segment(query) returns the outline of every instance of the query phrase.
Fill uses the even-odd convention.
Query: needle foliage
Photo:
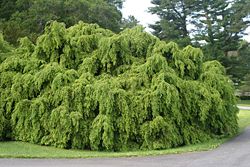
[[[51,22],[45,29],[44,34],[40,36],[34,44],[26,38],[20,40],[21,46],[12,52],[0,65],[0,140],[10,139],[29,142],[44,145],[50,145],[62,148],[68,148],[117,151],[140,149],[144,150],[163,149],[203,142],[209,139],[224,136],[234,135],[238,131],[236,101],[233,88],[229,79],[225,74],[225,70],[221,64],[216,61],[203,62],[203,55],[202,50],[188,46],[181,50],[174,42],[167,43],[143,31],[143,27],[136,27],[132,29],[127,29],[117,34],[93,24],[86,24],[81,22],[67,29],[63,23]]]

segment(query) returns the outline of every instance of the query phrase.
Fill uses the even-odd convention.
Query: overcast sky
[[[146,27],[149,25],[147,24],[153,24],[156,20],[157,22],[158,17],[147,12],[148,8],[152,6],[151,2],[150,1],[152,0],[125,0],[125,1],[122,12],[123,12],[123,16],[126,18],[130,15],[136,16],[135,17],[140,23],[141,24]],[[149,30],[148,28],[147,30]]]
[[[157,16],[153,15],[149,13],[147,13],[148,8],[152,6],[153,5],[149,2],[152,0],[125,0],[125,1],[122,12],[124,17],[127,18],[127,16],[131,15],[135,16],[135,17],[140,23],[141,24],[146,27],[149,25],[147,24],[153,24],[156,20],[157,22]],[[249,35],[243,38],[250,42],[250,32],[250,26],[245,33],[248,33]],[[148,28],[145,30],[150,31]]]

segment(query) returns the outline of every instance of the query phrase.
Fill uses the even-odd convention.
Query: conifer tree
[[[0,31],[2,31],[7,41],[13,44],[18,45],[18,38],[27,36],[34,42],[38,36],[42,33],[47,22],[54,20],[66,23],[65,24],[69,27],[75,24],[80,21],[83,21],[89,23],[98,23],[101,27],[109,29],[115,32],[119,32],[121,27],[122,15],[120,10],[118,9],[122,7],[123,1],[121,0],[82,0],[44,0],[12,0],[10,1],[3,1],[0,7],[0,12],[3,11],[2,16],[2,20],[0,20]],[[9,7],[9,10],[4,9]]]
[[[150,13],[158,15],[160,19],[160,21],[156,22],[156,24],[149,26],[154,30],[153,34],[160,38],[161,40],[172,41],[176,41],[179,45],[184,46],[185,46],[191,43],[190,37],[190,33],[188,30],[188,26],[189,22],[188,17],[190,17],[196,5],[196,2],[192,0],[152,0],[151,2],[154,6],[149,9]]]
[[[203,62],[203,54],[200,49],[187,46],[181,50],[176,43],[162,41],[144,31],[142,27],[135,27],[116,34],[95,24],[88,24],[81,22],[67,29],[64,23],[49,22],[43,33],[34,44],[27,38],[22,38],[20,47],[12,51],[10,55],[0,65],[0,140],[9,139],[65,148],[118,151],[139,149],[146,150],[170,148],[203,142],[212,138],[230,136],[236,134],[238,130],[237,115],[238,111],[233,87],[225,73],[223,66],[217,61]]]

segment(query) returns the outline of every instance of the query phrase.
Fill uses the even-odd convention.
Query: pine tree
[[[169,0],[153,0],[150,2],[156,6],[149,8],[150,13],[158,15],[160,19],[160,21],[156,22],[156,24],[149,26],[154,30],[153,34],[160,38],[162,40],[171,41],[175,41],[182,46],[186,46],[186,45],[190,44],[191,40],[190,39],[190,33],[188,30],[189,19],[188,18],[191,14],[195,7],[196,2],[192,0],[173,0],[175,1]]]
[[[122,21],[122,26],[121,27],[122,29],[131,28],[135,27],[139,25],[139,21],[133,16],[131,15],[126,19],[125,17]]]
[[[0,19],[9,20],[11,16],[16,10],[16,0],[1,0],[0,3]]]
[[[250,99],[250,73],[249,73],[244,77],[243,84],[240,88],[240,97],[243,99]]]
[[[196,26],[195,31],[195,40],[200,41],[206,41],[206,47],[205,45],[207,55],[209,55],[213,58],[217,59],[221,56],[226,56],[228,51],[235,51],[239,46],[240,40],[244,34],[244,32],[249,25],[249,21],[244,19],[248,16],[250,10],[244,10],[245,6],[244,0],[231,1],[219,0],[213,1],[215,0],[211,0],[207,1],[200,1],[197,3],[195,12],[192,17],[193,17],[192,23]]]

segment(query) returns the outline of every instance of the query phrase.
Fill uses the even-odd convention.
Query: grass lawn
[[[239,117],[239,122],[238,120],[239,124],[240,132],[244,130],[247,126],[250,126],[250,110],[241,110],[238,115]]]
[[[60,149],[52,147],[42,146],[33,144],[21,142],[0,142],[0,157],[3,158],[60,158],[79,158],[102,157],[120,157],[137,156],[158,155],[167,154],[180,153],[198,151],[202,151],[214,149],[229,139],[227,138],[223,139],[216,139],[209,141],[205,143],[187,146],[171,149],[164,150],[144,151],[122,152],[117,153],[111,152],[99,152],[93,151],[71,150]],[[239,121],[240,131],[243,131],[245,127],[250,126],[250,111],[244,110],[246,111],[240,111],[239,116]]]
[[[250,106],[250,100],[239,100],[238,105],[243,106]]]

